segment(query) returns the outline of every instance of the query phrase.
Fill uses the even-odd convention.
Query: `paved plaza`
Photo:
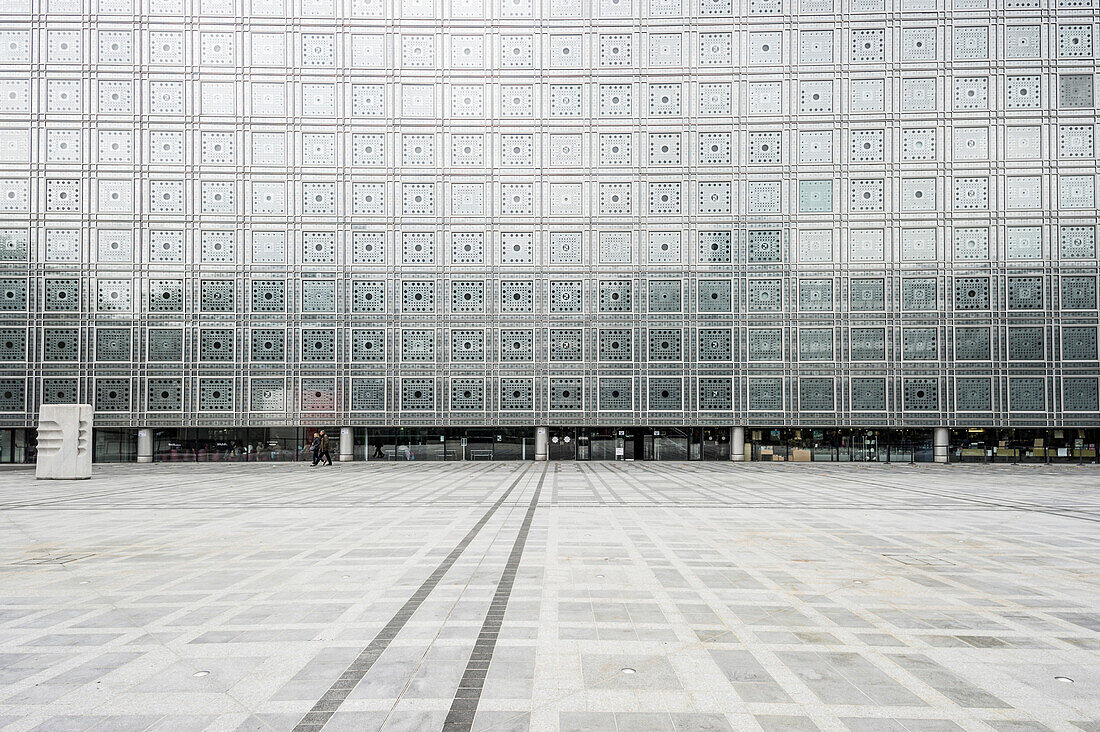
[[[300,465],[98,465],[90,482],[37,482],[29,470],[0,471],[0,728],[7,730],[597,730],[693,732],[703,730],[1001,731],[1100,730],[1100,468],[1085,466],[784,465],[702,463],[351,464],[316,469]]]

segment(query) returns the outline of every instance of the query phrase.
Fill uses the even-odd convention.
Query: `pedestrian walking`
[[[314,433],[312,442],[310,449],[312,456],[312,462],[311,467],[316,467],[320,459],[322,442],[320,435],[318,433]]]
[[[331,457],[329,440],[324,430],[320,430],[320,455],[322,464],[330,466],[333,464]]]

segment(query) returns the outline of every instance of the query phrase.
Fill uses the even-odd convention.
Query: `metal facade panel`
[[[101,425],[385,424],[577,424],[1080,425],[1100,423],[1097,413],[1096,7],[1093,1],[877,0],[493,0],[489,3],[346,0],[5,0],[0,9],[0,424],[33,425],[40,403],[91,401]]]

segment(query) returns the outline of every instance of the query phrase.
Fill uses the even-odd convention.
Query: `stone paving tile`
[[[1100,730],[1100,469],[1074,466],[790,466],[699,463],[339,465],[323,475],[292,465],[98,466],[91,482],[36,482],[28,472],[0,472],[0,728],[7,730],[294,730],[318,703],[327,709],[324,730],[436,730],[457,710],[472,730],[838,730],[898,732]],[[538,500],[492,643],[478,643],[505,568],[539,484]],[[396,633],[386,626],[514,484]],[[371,642],[381,643],[376,659],[361,655]],[[324,702],[347,682],[346,700]]]

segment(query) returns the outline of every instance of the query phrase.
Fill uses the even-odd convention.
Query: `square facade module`
[[[90,402],[100,425],[483,424],[1052,425],[1098,424],[1097,354],[1096,7],[1076,0],[988,3],[984,0],[496,0],[484,3],[409,0],[6,0],[0,17],[0,424],[32,426],[41,403]]]

